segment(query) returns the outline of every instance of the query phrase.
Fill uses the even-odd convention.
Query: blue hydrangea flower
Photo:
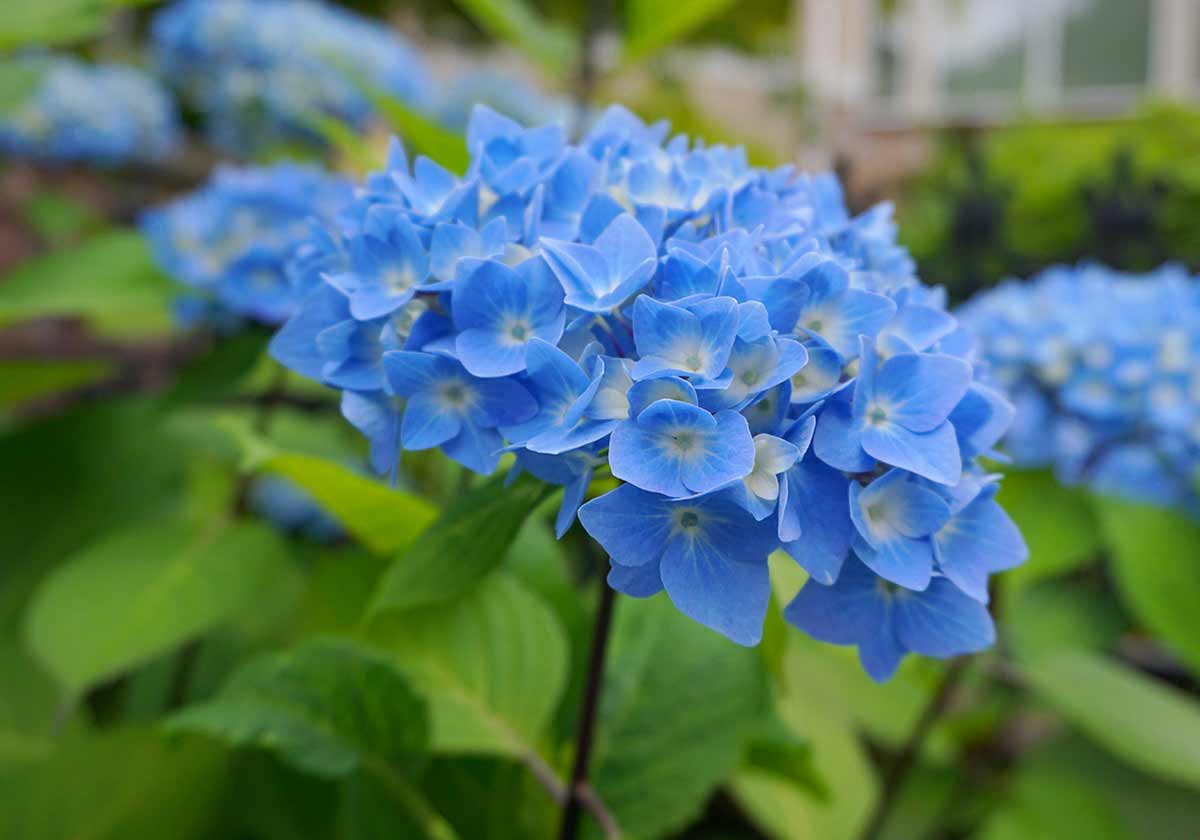
[[[291,269],[298,247],[312,235],[311,222],[330,222],[353,194],[350,183],[310,166],[281,164],[266,168],[219,168],[206,186],[142,216],[141,227],[161,268],[169,275],[191,289],[186,296],[231,316],[275,325],[289,318],[301,300],[322,284],[321,278]]]
[[[467,130],[472,163],[461,179],[422,157],[410,164],[400,148],[335,219],[297,251],[296,271],[322,284],[279,331],[271,350],[282,363],[343,391],[343,413],[370,439],[376,469],[393,469],[399,450],[436,447],[471,469],[490,473],[506,455],[521,470],[564,489],[555,528],[561,537],[577,518],[612,558],[609,585],[639,598],[663,591],[684,613],[741,644],[758,642],[771,593],[766,556],[782,548],[810,577],[788,615],[797,626],[834,643],[857,645],[870,674],[883,679],[907,651],[943,657],[984,647],[992,633],[985,605],[988,577],[1025,557],[1020,536],[994,500],[996,481],[978,465],[1005,432],[1014,410],[998,389],[981,380],[969,338],[945,308],[944,294],[920,285],[884,208],[851,218],[834,179],[749,167],[742,151],[692,144],[617,107],[605,112],[578,146],[570,146],[559,128],[529,129],[480,107]],[[608,471],[618,488],[585,502],[593,476]],[[838,615],[838,605],[863,593],[869,607]]]
[[[1054,267],[1025,284],[1011,281],[978,295],[959,311],[964,323],[979,337],[979,356],[989,367],[992,384],[1011,395],[1016,418],[1000,446],[1019,468],[1050,466],[1066,484],[1087,484],[1100,491],[1200,516],[1200,496],[1194,479],[1200,467],[1200,327],[1200,282],[1178,267],[1168,265],[1146,276],[1126,275],[1098,266]],[[997,391],[977,383],[957,411],[971,448],[993,447],[1005,430],[984,420],[984,403],[998,399]]]
[[[388,27],[318,0],[177,0],[154,17],[151,33],[153,54],[163,77],[171,80],[183,98],[205,116],[209,140],[231,154],[246,154],[283,140],[314,140],[313,119],[321,115],[332,116],[364,129],[374,110],[362,86],[364,82],[415,107],[431,107],[430,80],[417,52]]]
[[[55,162],[83,162],[105,165],[161,162],[177,152],[183,140],[178,111],[170,94],[157,80],[135,67],[113,64],[88,65],[73,58],[40,54],[14,59],[32,80],[26,96],[0,114],[0,149],[7,154]]]

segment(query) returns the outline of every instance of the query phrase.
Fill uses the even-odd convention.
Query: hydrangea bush
[[[835,178],[750,167],[741,149],[693,144],[614,106],[576,146],[557,125],[529,128],[479,107],[466,131],[472,164],[463,178],[422,157],[411,166],[397,143],[385,171],[371,176],[350,205],[302,247],[296,282],[317,287],[271,342],[282,364],[342,391],[342,413],[370,439],[375,468],[394,471],[400,451],[434,448],[479,474],[494,472],[509,451],[514,468],[565,488],[557,524],[560,537],[577,517],[611,557],[610,585],[637,598],[665,590],[679,610],[741,644],[758,643],[770,595],[767,555],[781,548],[806,570],[810,579],[785,612],[788,621],[820,640],[857,647],[866,670],[878,680],[889,676],[907,652],[943,657],[985,648],[995,635],[986,606],[989,574],[1021,562],[1026,553],[1020,535],[994,499],[998,481],[977,463],[1005,433],[1014,412],[1004,397],[978,379],[970,336],[946,310],[942,292],[921,285],[883,205],[851,218]],[[620,485],[584,504],[592,478],[609,473]]]
[[[313,117],[329,114],[363,129],[373,109],[363,87],[365,83],[412,105],[427,105],[430,83],[419,55],[388,27],[317,0],[179,0],[155,16],[152,30],[153,52],[163,76],[174,83],[188,103],[205,115],[211,141],[233,154],[253,151],[270,141],[313,138]]]
[[[1021,467],[1052,466],[1061,481],[1200,515],[1197,481],[1200,459],[1200,283],[1180,267],[1168,266],[1142,276],[1124,274],[1096,265],[1051,268],[1027,283],[1012,281],[978,295],[958,313],[980,337],[981,349],[997,382],[1009,391],[1018,412],[1004,443],[1006,453]]]
[[[140,224],[163,271],[190,288],[177,305],[177,314],[186,323],[204,320],[230,326],[246,319],[274,325],[284,321],[313,288],[295,280],[304,274],[289,270],[297,247],[308,239],[313,222],[330,221],[352,197],[352,184],[313,166],[280,163],[267,168],[219,168],[207,185],[165,206],[148,211]]]
[[[0,149],[7,154],[57,162],[85,162],[106,165],[160,162],[177,151],[183,139],[175,103],[166,89],[159,82],[136,67],[116,64],[88,64],[70,57],[38,54],[18,59],[28,71],[32,83],[23,99],[0,114]]]

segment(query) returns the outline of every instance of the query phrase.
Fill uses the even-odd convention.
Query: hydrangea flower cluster
[[[152,30],[153,50],[162,73],[177,86],[188,103],[204,114],[211,141],[232,153],[251,151],[269,141],[313,138],[312,121],[316,115],[332,115],[363,129],[373,110],[362,88],[364,82],[410,104],[425,106],[430,84],[419,55],[389,28],[318,0],[179,0],[154,17]]]
[[[219,168],[207,185],[161,208],[147,212],[140,225],[162,270],[191,289],[178,303],[178,316],[185,323],[203,320],[229,325],[247,319],[275,325],[287,319],[313,288],[303,282],[312,275],[291,269],[296,250],[310,235],[312,222],[331,221],[339,210],[352,199],[353,187],[348,181],[316,167],[284,163],[262,168]]]
[[[177,151],[183,138],[174,99],[156,80],[135,67],[115,64],[90,65],[69,57],[39,54],[17,59],[33,80],[25,100],[5,110],[0,119],[0,150],[11,155],[58,162],[84,162],[108,165],[162,161]]]
[[[886,205],[851,219],[835,179],[750,167],[741,149],[693,144],[616,106],[605,113],[579,145],[570,145],[560,126],[526,128],[485,108],[476,109],[466,133],[472,163],[463,178],[422,157],[411,167],[397,144],[385,172],[372,176],[336,226],[306,246],[307,264],[325,281],[274,338],[271,351],[283,364],[343,391],[343,413],[370,438],[376,468],[394,470],[399,450],[438,448],[473,471],[490,474],[510,451],[515,468],[565,488],[557,524],[560,537],[577,517],[611,558],[610,585],[635,597],[666,591],[679,610],[741,644],[758,643],[770,595],[767,555],[782,547],[810,577],[786,612],[787,620],[821,640],[856,646],[869,674],[884,680],[908,652],[944,657],[983,648],[995,634],[986,606],[988,575],[1024,559],[1022,537],[995,501],[996,480],[976,464],[1008,427],[1013,410],[1000,394],[976,380],[968,338],[944,307],[942,293],[921,285],[895,236]],[[593,476],[609,474],[621,484],[583,505]]]
[[[1026,284],[1012,281],[980,294],[961,309],[960,316],[976,333],[995,380],[1009,392],[1018,413],[1004,444],[1006,454],[1022,467],[1052,466],[1064,484],[1085,483],[1103,492],[1178,509],[1200,516],[1197,479],[1200,474],[1200,281],[1173,265],[1146,275],[1127,275],[1099,266],[1053,267]]]

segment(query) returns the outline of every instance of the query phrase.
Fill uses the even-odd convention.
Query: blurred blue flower
[[[418,108],[431,105],[431,84],[417,52],[386,26],[317,0],[177,0],[154,17],[151,34],[154,57],[163,76],[173,84],[188,103],[204,115],[210,140],[229,153],[245,154],[280,141],[316,138],[311,122],[318,116],[332,116],[364,129],[373,111],[364,83]]]
[[[244,318],[277,325],[291,315],[300,301],[322,282],[321,277],[290,267],[298,246],[309,238],[312,221],[329,222],[353,194],[350,183],[314,167],[286,164],[263,168],[219,168],[207,185],[167,205],[145,213],[140,226],[164,272],[190,288],[180,313],[190,315],[183,320],[201,320],[221,324]]]
[[[980,294],[961,308],[959,317],[979,337],[979,352],[995,385],[1011,394],[1016,416],[1001,448],[1020,468],[1053,467],[1061,482],[1089,485],[1103,492],[1175,509],[1200,517],[1200,495],[1195,481],[1200,464],[1200,281],[1173,265],[1142,276],[1122,274],[1099,266],[1053,267],[1027,283],[1010,281]],[[964,417],[975,449],[993,446],[1003,432],[985,420]],[[975,395],[955,411],[984,414],[983,402],[998,399],[996,391],[975,385]]]
[[[113,64],[90,65],[70,57],[35,54],[13,59],[30,74],[31,83],[24,98],[4,110],[0,118],[0,148],[5,154],[59,162],[82,162],[105,165],[161,162],[177,152],[183,139],[177,108],[169,92],[154,78],[135,67]]]
[[[265,475],[255,479],[250,486],[248,500],[250,508],[286,532],[301,534],[317,542],[326,543],[335,541],[345,535],[341,525],[318,506],[311,496],[293,482],[279,476]]]
[[[908,650],[942,657],[983,647],[992,639],[985,605],[988,575],[1025,557],[1020,535],[994,501],[995,483],[976,462],[1003,435],[1014,411],[998,390],[979,381],[969,338],[945,309],[944,294],[920,285],[884,208],[851,218],[834,178],[751,168],[740,150],[692,144],[617,107],[605,112],[578,146],[567,145],[560,127],[528,129],[483,107],[476,110],[467,132],[472,162],[463,178],[393,147],[386,172],[372,175],[356,199],[300,249],[323,283],[276,335],[271,352],[286,365],[344,391],[344,414],[371,439],[376,468],[386,472],[402,448],[434,447],[479,472],[491,472],[509,452],[515,466],[564,489],[556,529],[561,537],[577,517],[613,560],[609,584],[632,596],[666,594],[685,614],[743,644],[757,643],[771,592],[766,557],[781,548],[811,575],[789,617],[821,639],[857,645],[870,673],[883,679]],[[830,629],[812,616],[861,588],[879,602]],[[584,503],[591,479],[607,469],[622,485]]]

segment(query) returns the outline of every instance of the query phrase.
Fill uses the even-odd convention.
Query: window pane
[[[943,13],[945,28],[943,39],[942,69],[945,91],[952,95],[967,95],[985,93],[999,93],[1016,94],[1020,91],[1024,75],[1024,46],[1022,2],[1001,2],[990,0],[949,0],[945,5]]]
[[[1103,86],[1144,85],[1148,76],[1148,48],[1150,25],[1150,0],[1073,0],[1065,26],[1063,50],[1063,81],[1066,88]]]

